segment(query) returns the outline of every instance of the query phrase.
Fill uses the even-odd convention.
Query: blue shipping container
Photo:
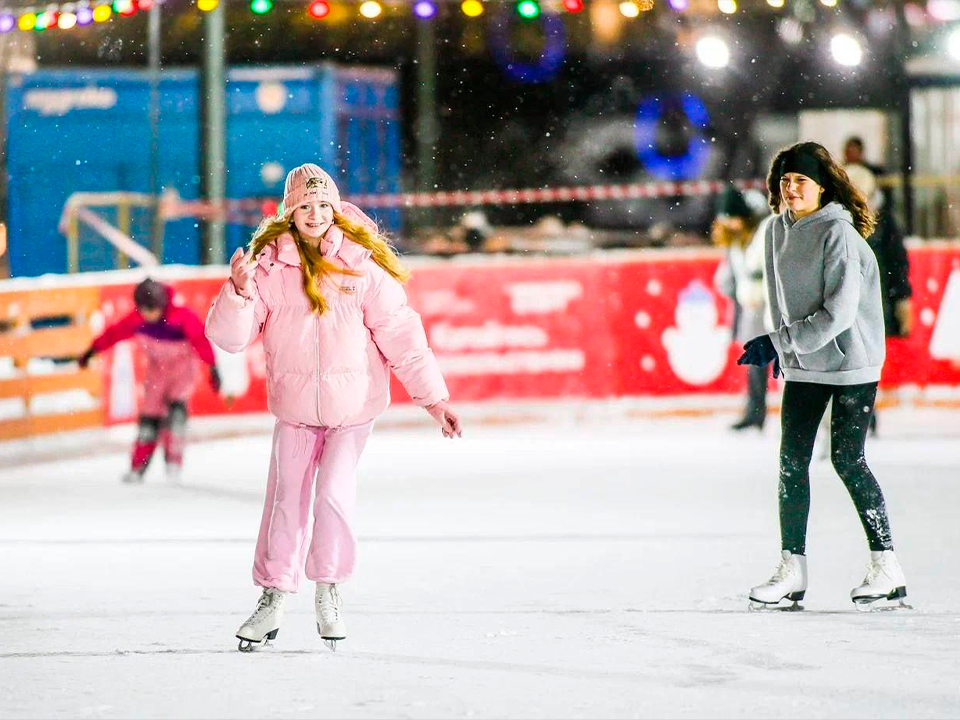
[[[56,229],[65,201],[72,192],[149,191],[150,163],[147,73],[140,71],[60,70],[8,76],[6,98],[9,256],[12,276],[27,276],[67,271],[66,239]],[[280,197],[286,171],[303,162],[318,162],[335,176],[343,194],[399,192],[400,136],[396,72],[389,70],[346,68],[324,65],[304,68],[236,68],[229,71],[227,83],[227,193],[229,197]],[[194,71],[164,71],[160,85],[159,172],[160,187],[175,189],[185,200],[199,197],[200,167],[199,75]],[[193,264],[199,261],[200,232],[195,220],[187,219],[166,224],[163,262]],[[80,245],[80,270],[97,270],[114,268],[114,252],[104,241]],[[144,245],[150,245],[150,221],[146,212],[133,215],[132,236]],[[251,228],[231,224],[227,236],[227,255],[248,240]],[[399,210],[372,214],[390,231],[400,227]]]

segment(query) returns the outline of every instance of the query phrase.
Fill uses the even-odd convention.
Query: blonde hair
[[[738,230],[732,228],[718,217],[712,224],[710,232],[711,240],[716,246],[723,247],[739,246],[744,247],[749,245],[759,224],[759,219],[753,218],[740,218],[743,222],[743,227]]]
[[[250,240],[249,248],[254,257],[259,256],[266,246],[287,232],[293,237],[301,260],[302,286],[313,312],[321,316],[328,308],[328,304],[321,292],[322,283],[335,274],[355,277],[362,274],[325,259],[321,254],[319,247],[310,244],[300,233],[289,218],[265,219]],[[343,233],[346,238],[371,251],[373,260],[401,284],[409,281],[410,273],[402,265],[397,254],[378,231],[335,212],[332,221]]]

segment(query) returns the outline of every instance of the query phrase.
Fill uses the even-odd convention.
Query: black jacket
[[[876,254],[880,275],[884,316],[887,336],[903,337],[904,333],[895,312],[897,302],[911,297],[912,291],[909,280],[909,262],[903,236],[891,213],[881,212],[874,232],[868,239],[869,244]]]

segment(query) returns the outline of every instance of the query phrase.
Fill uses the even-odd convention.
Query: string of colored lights
[[[155,0],[113,0],[113,2],[93,4],[88,2],[70,3],[59,5],[46,5],[41,8],[0,9],[0,33],[7,33],[16,28],[22,31],[33,31],[40,32],[53,29],[69,30],[76,27],[80,27],[107,22],[116,15],[128,17],[151,8]]]
[[[115,16],[129,17],[150,9],[154,3],[164,0],[115,0],[104,2],[83,0],[64,4],[49,4],[38,7],[0,9],[0,33],[6,33],[15,29],[38,32],[55,29],[67,30],[107,22]],[[513,5],[519,17],[529,20],[540,16],[543,4],[553,11],[561,9],[566,13],[575,14],[584,11],[585,0],[411,0],[402,4],[410,7],[415,16],[424,20],[436,17],[440,3],[459,5],[460,12],[471,19],[482,16],[490,4],[500,3]],[[308,0],[306,11],[315,20],[323,20],[331,14],[332,4],[356,5],[358,14],[367,19],[376,19],[384,13],[384,5],[398,5],[388,0]],[[621,0],[618,4],[620,13],[627,18],[635,18],[654,8],[654,0]],[[249,9],[253,14],[262,16],[271,13],[278,2],[299,2],[299,0],[249,0]],[[739,11],[738,0],[717,0],[718,9],[724,14],[733,14]],[[196,8],[203,12],[212,12],[225,0],[195,0]],[[669,7],[676,12],[685,12],[689,6],[689,0],[668,0]],[[774,9],[783,8],[787,0],[765,0]],[[834,7],[839,0],[819,0],[825,7]]]
[[[509,4],[514,5],[519,16],[526,19],[534,19],[541,14],[541,0],[501,0]],[[460,5],[460,10],[465,16],[473,18],[483,15],[487,6],[498,0],[446,0]],[[438,14],[439,4],[445,0],[413,0],[410,4],[414,15],[422,19],[430,19]],[[384,4],[397,5],[383,0],[358,0],[357,5],[359,14],[368,19],[376,19],[384,13]],[[627,17],[636,17],[642,12],[652,9],[654,5],[653,0],[624,0],[620,4],[621,12]],[[313,0],[309,4],[307,10],[310,16],[319,20],[326,18],[331,12],[331,0]],[[549,4],[568,13],[580,13],[584,8],[584,0],[544,0]],[[250,11],[258,15],[265,15],[271,12],[278,0],[250,0]],[[214,10],[221,0],[197,0],[197,7],[201,10],[207,12]]]

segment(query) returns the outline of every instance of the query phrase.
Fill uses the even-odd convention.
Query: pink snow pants
[[[187,341],[177,342],[161,342],[145,338],[141,343],[147,357],[147,363],[144,375],[143,395],[138,414],[145,416],[162,418],[167,416],[169,404],[175,402],[188,402],[195,388],[197,377],[197,361],[194,351]]]
[[[362,452],[373,427],[373,422],[342,428],[311,427],[276,421],[265,503],[254,559],[253,578],[256,586],[276,588],[286,592],[297,592],[302,574],[312,581],[339,583],[348,579],[354,569],[357,543],[352,528],[356,489],[356,470]],[[311,497],[315,484],[316,490],[313,506],[312,533],[310,526]]]

